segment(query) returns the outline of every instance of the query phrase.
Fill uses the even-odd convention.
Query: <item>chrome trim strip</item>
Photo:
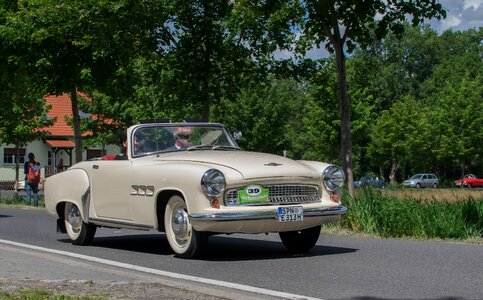
[[[154,229],[154,227],[149,225],[139,224],[129,223],[131,222],[119,221],[107,220],[95,218],[89,218],[89,223],[92,223],[99,226],[115,228],[126,228],[140,230],[149,230]]]
[[[236,213],[230,213],[208,214],[196,214],[190,215],[190,220],[197,221],[237,221],[248,220],[271,219],[276,219],[276,210],[272,211],[258,212]],[[329,216],[341,215],[347,212],[349,210],[343,206],[339,206],[332,209],[310,209],[304,210],[304,217],[308,217]]]

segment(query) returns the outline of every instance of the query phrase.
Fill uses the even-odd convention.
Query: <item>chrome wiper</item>
[[[237,147],[225,145],[217,145],[212,148],[212,150],[241,150]]]
[[[214,147],[213,146],[204,144],[200,144],[202,145],[195,145],[187,148],[187,151],[200,150],[208,150],[206,149],[210,150]]]

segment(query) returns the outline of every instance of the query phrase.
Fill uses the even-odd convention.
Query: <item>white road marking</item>
[[[0,239],[0,243],[49,253],[61,255],[74,258],[103,264],[126,269],[172,278],[196,282],[216,286],[225,287],[248,292],[289,299],[321,300],[319,298],[315,298],[294,294],[261,288],[254,287],[246,285],[223,281],[214,280],[205,278],[169,272],[145,267],[98,258],[85,255],[47,248],[21,243]]]

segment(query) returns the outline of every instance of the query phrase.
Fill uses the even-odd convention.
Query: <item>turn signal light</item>
[[[211,199],[210,203],[213,208],[218,208],[220,207],[220,203],[219,203],[218,199],[214,198],[215,199]]]
[[[334,193],[335,194],[331,194],[330,199],[334,202],[338,203],[339,201],[339,195]]]

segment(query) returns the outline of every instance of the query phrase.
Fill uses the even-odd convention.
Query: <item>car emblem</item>
[[[283,165],[281,163],[271,162],[263,165],[268,166],[278,166]]]

